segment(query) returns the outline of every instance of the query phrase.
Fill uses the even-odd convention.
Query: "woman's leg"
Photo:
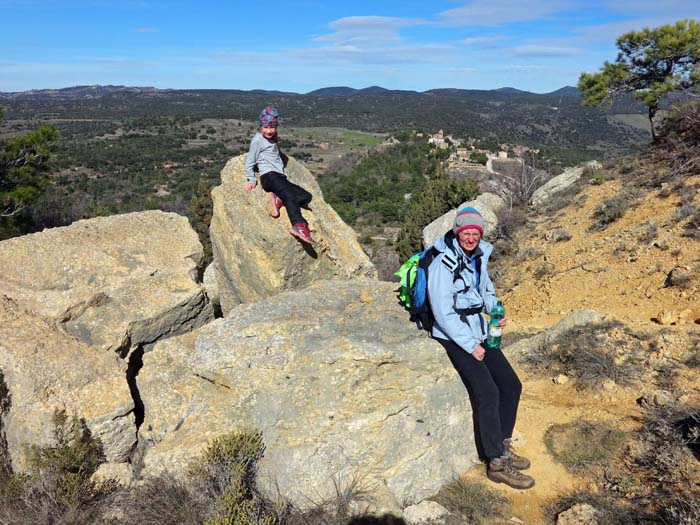
[[[499,413],[502,435],[502,439],[510,439],[514,428],[522,389],[522,385],[517,375],[503,353],[501,349],[486,348],[485,357],[483,362],[489,370],[490,374],[498,388],[499,392]]]
[[[436,340],[445,348],[450,359],[467,389],[475,418],[475,433],[478,444],[479,440],[483,448],[483,454],[486,458],[491,459],[502,456],[504,452],[500,413],[499,389],[492,377],[485,363],[477,360],[452,341],[437,338]]]

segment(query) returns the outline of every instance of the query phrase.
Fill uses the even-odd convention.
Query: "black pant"
[[[515,372],[500,349],[492,349],[485,346],[485,356],[483,361],[477,360],[452,341],[435,338],[442,344],[468,392],[472,408],[476,446],[479,457],[490,459],[501,456],[504,452],[503,440],[511,438],[516,419],[522,385]]]
[[[299,223],[308,224],[301,213],[301,208],[308,209],[313,195],[301,187],[289,181],[286,175],[275,172],[269,172],[261,175],[260,179],[262,188],[267,192],[275,193],[284,203],[289,218],[292,225]]]

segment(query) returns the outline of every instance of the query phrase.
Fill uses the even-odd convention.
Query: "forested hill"
[[[305,94],[269,91],[209,90],[164,90],[116,86],[83,86],[58,90],[37,90],[19,93],[0,93],[0,104],[6,107],[6,117],[12,119],[98,119],[179,115],[197,118],[230,118],[254,121],[261,106],[272,104],[280,108],[285,126],[333,126],[366,131],[389,131],[406,128],[417,128],[485,139],[493,138],[495,142],[513,142],[537,147],[546,146],[565,149],[590,150],[592,157],[601,157],[627,151],[649,140],[644,125],[644,107],[627,99],[604,111],[582,106],[579,93],[575,88],[567,87],[548,94],[537,94],[510,88],[491,90],[438,89],[422,92],[389,90],[375,86],[358,90],[346,87],[326,88]]]

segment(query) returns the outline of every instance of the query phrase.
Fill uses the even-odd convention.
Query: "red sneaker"
[[[283,201],[273,192],[268,193],[269,203],[269,215],[274,218],[278,218],[280,214],[279,211],[284,205]]]
[[[312,238],[307,224],[303,223],[297,223],[290,228],[290,233],[297,238],[304,242],[308,244],[314,244],[315,241]]]

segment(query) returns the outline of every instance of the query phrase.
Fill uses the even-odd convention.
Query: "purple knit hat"
[[[482,236],[484,232],[485,223],[483,218],[479,211],[472,207],[464,207],[458,211],[453,227],[453,231],[456,237],[463,229],[472,228],[479,230]]]
[[[258,118],[258,122],[260,126],[277,127],[278,123],[279,116],[278,111],[274,107],[268,106],[263,109],[260,114]]]

